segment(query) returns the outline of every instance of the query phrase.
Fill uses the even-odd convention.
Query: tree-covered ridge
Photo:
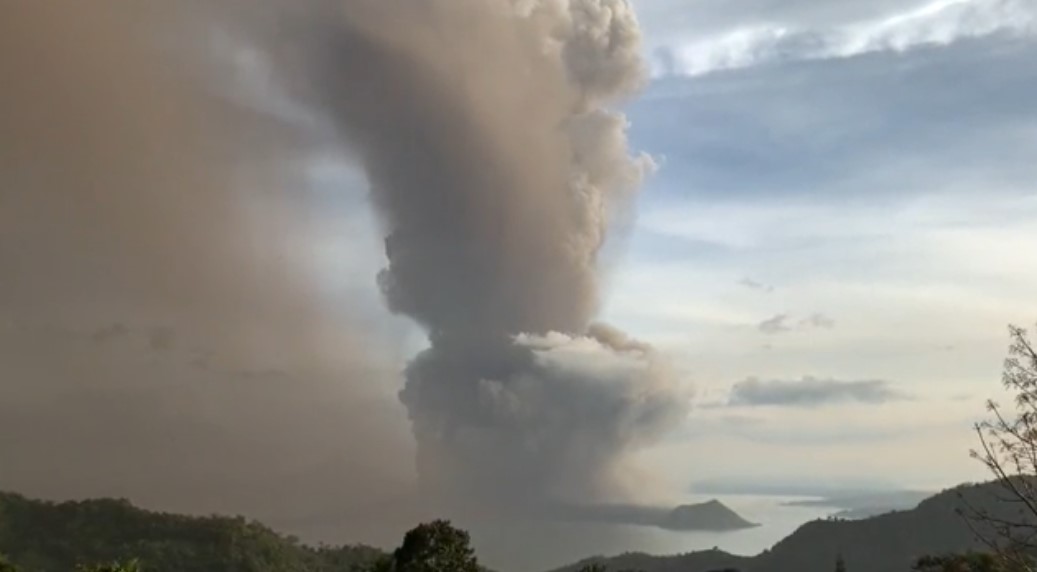
[[[934,495],[912,510],[900,511],[861,520],[818,520],[806,524],[771,548],[754,557],[742,557],[715,550],[672,556],[654,556],[643,554],[627,554],[615,557],[581,562],[554,572],[574,572],[591,562],[601,563],[610,571],[637,569],[649,572],[709,572],[728,569],[743,572],[792,572],[833,569],[833,563],[840,559],[848,572],[872,572],[909,571],[920,559],[934,555],[951,555],[970,551],[987,552],[990,548],[976,536],[991,531],[989,523],[969,519],[970,512],[980,512],[1000,521],[1015,520],[1037,526],[1037,522],[1020,513],[1019,503],[1007,502],[1004,486],[997,481],[978,485],[965,485]],[[946,557],[938,563],[952,562],[956,567],[963,561]],[[934,570],[933,559],[921,561],[928,564],[926,570]]]
[[[422,524],[408,532],[399,548],[389,554],[367,547],[307,547],[258,523],[239,518],[184,516],[144,511],[118,499],[55,503],[30,500],[18,495],[0,493],[0,572],[447,572],[489,572],[480,566],[467,533],[442,520]],[[764,553],[750,558],[734,556],[715,550],[670,557],[631,554],[609,559],[594,558],[565,569],[569,572],[594,572],[638,570],[650,572],[785,572],[832,569],[859,572],[915,571],[924,572],[1019,572],[1028,570],[996,555],[967,552],[984,547],[975,534],[983,532],[983,522],[968,524],[960,512],[966,506],[1000,522],[1017,514],[1018,508],[1005,504],[1000,482],[952,489],[924,501],[915,509],[857,521],[818,521],[808,524]]]
[[[22,572],[70,572],[81,566],[109,562],[139,561],[142,572],[350,572],[360,565],[367,565],[383,555],[379,550],[363,546],[311,547],[301,544],[297,539],[279,534],[259,523],[240,518],[187,516],[147,511],[132,506],[128,501],[107,499],[56,503],[29,499],[16,494],[0,493],[0,553]]]

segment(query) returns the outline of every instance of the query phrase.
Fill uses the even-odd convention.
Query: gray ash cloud
[[[438,490],[483,498],[497,496],[524,503],[556,498],[596,499],[619,493],[617,473],[628,452],[651,442],[681,418],[687,403],[661,359],[649,348],[614,329],[592,325],[600,304],[598,261],[612,228],[629,216],[632,199],[652,161],[629,152],[625,118],[611,107],[639,88],[643,80],[639,29],[630,5],[622,0],[522,1],[447,0],[424,2],[356,0],[344,2],[343,20],[329,43],[336,51],[316,81],[326,109],[362,161],[370,179],[372,199],[386,231],[387,266],[378,279],[390,309],[414,319],[428,331],[429,347],[409,364],[401,397],[412,418],[422,482]]]

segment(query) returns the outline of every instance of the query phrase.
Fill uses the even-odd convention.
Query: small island
[[[681,505],[674,508],[626,504],[566,505],[561,512],[555,513],[556,517],[566,520],[613,523],[617,524],[656,527],[676,531],[728,532],[760,526],[743,518],[718,500],[711,500],[703,503]]]
[[[760,526],[745,519],[718,500],[713,500],[703,503],[678,506],[668,513],[658,524],[661,528],[684,531],[710,531],[717,532],[738,530]]]

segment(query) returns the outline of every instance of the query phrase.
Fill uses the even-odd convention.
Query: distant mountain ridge
[[[978,485],[964,485],[942,492],[924,500],[914,509],[894,512],[861,520],[826,519],[809,522],[768,550],[754,557],[742,557],[717,550],[703,551],[671,556],[655,556],[639,553],[630,553],[608,558],[595,557],[558,569],[553,572],[571,572],[588,563],[602,563],[609,571],[640,570],[646,572],[710,572],[729,569],[744,572],[797,572],[832,569],[837,558],[842,557],[848,570],[855,572],[908,572],[915,561],[922,556],[980,550],[985,548],[959,512],[977,508],[999,518],[1022,518],[1018,506],[1004,501],[1004,490],[998,482]],[[983,526],[974,524],[982,532]]]
[[[815,507],[838,509],[832,516],[847,519],[861,519],[896,511],[913,509],[926,499],[935,494],[931,492],[911,491],[868,492],[827,496],[823,498],[791,501],[784,503],[786,506]]]
[[[834,482],[806,477],[786,478],[747,477],[743,476],[719,479],[696,481],[690,488],[690,492],[701,495],[715,495],[719,496],[742,495],[812,498],[827,498],[889,493],[901,490],[895,483],[877,480],[857,479],[846,479]]]

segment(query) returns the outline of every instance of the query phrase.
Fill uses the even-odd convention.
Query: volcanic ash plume
[[[423,482],[438,491],[483,499],[495,495],[528,506],[543,501],[595,501],[617,493],[617,472],[627,453],[654,440],[683,416],[687,402],[653,349],[593,320],[599,305],[598,261],[610,228],[621,222],[651,160],[628,153],[625,117],[609,108],[641,85],[640,33],[630,4],[621,0],[349,0],[343,4],[344,24],[335,34],[333,66],[325,72],[326,105],[364,164],[385,229],[388,266],[378,278],[391,310],[411,317],[428,330],[430,347],[409,364],[401,398],[408,408],[418,445],[418,464]]]
[[[408,484],[411,453],[403,412],[377,383],[397,367],[376,334],[319,297],[310,277],[305,248],[316,233],[303,181],[294,174],[306,134],[227,98],[225,53],[214,51],[198,2],[157,0],[49,0],[5,3],[0,23],[0,293],[0,489],[51,497],[117,496],[169,510],[241,512],[266,517],[368,502]]]

